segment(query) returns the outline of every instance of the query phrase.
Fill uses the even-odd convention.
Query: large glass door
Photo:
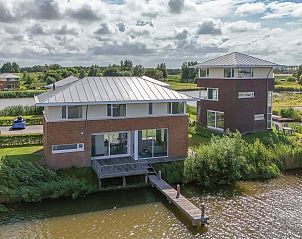
[[[114,133],[97,134],[93,134],[92,137],[92,157],[109,157],[113,156],[114,157],[126,155],[129,153],[128,150],[128,132],[112,132]]]

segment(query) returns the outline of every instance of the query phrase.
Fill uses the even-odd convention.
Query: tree
[[[89,71],[88,74],[88,76],[97,76],[97,69],[93,66],[92,66]]]
[[[163,72],[157,69],[152,68],[148,68],[147,70],[146,68],[145,75],[151,78],[153,78],[159,80],[163,79]]]
[[[7,62],[5,63],[4,63],[1,69],[1,73],[16,73],[20,72],[20,68],[18,64],[14,62],[13,63]]]
[[[52,84],[56,82],[56,79],[50,76],[47,76],[46,79],[46,84],[48,85]]]
[[[30,87],[31,86],[33,82],[33,78],[26,72],[23,72],[22,80],[26,82],[24,83]]]
[[[126,59],[126,60],[123,61],[122,59],[121,64],[121,70],[124,71],[131,71],[133,66],[133,64],[131,60]]]
[[[159,65],[158,63],[157,69],[163,72],[163,78],[166,79],[168,75],[167,73],[166,64],[164,63],[160,63]]]
[[[181,67],[182,72],[181,75],[181,81],[184,82],[188,82],[194,80],[197,75],[197,71],[193,68],[190,67],[193,66],[199,63],[195,62],[197,61],[193,62],[184,62]]]
[[[299,80],[302,74],[302,66],[301,64],[295,72],[294,72],[293,76],[298,80]]]
[[[298,82],[298,83],[302,85],[302,76],[301,74]]]
[[[83,69],[81,69],[80,72],[79,77],[82,78],[86,77],[87,75],[85,70]]]
[[[145,70],[142,65],[136,65],[133,70],[133,75],[136,76],[143,76],[145,72]]]

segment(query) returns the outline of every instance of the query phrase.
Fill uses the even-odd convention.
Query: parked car
[[[26,122],[20,114],[17,118],[17,119],[14,120],[12,125],[11,128],[12,130],[17,129],[25,129],[26,127]]]

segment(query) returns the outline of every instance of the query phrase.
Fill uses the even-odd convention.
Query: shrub
[[[0,111],[0,116],[10,116],[27,115],[42,115],[43,111],[43,107],[32,106],[28,106],[17,105],[13,106],[9,106],[1,110]]]
[[[283,164],[279,160],[275,163],[276,157],[276,153],[268,147],[258,140],[250,144],[243,140],[240,133],[228,133],[227,135],[219,136],[213,136],[209,144],[199,146],[185,162],[184,173],[186,182],[196,182],[205,186],[211,186],[219,184],[229,184],[237,180],[242,179],[247,180],[247,179],[270,178],[278,176],[281,172],[278,166]]]
[[[38,164],[24,161],[11,161],[4,157],[0,162],[0,203],[11,203],[24,201],[27,202],[35,202],[50,198],[58,198],[64,196],[70,196],[74,198],[93,192],[97,191],[96,184],[92,184],[83,178],[79,179],[71,176],[63,176],[56,172],[45,168]]]
[[[0,98],[21,98],[34,97],[34,96],[39,94],[45,92],[45,90],[25,90],[23,91],[0,91]]]
[[[286,81],[291,82],[296,82],[297,81],[296,77],[292,76],[288,76],[286,79]]]
[[[10,147],[14,146],[33,145],[41,145],[43,142],[43,134],[25,134],[23,135],[0,135],[0,147]]]
[[[298,82],[298,83],[302,85],[302,76],[301,74]]]
[[[301,112],[299,110],[295,110],[295,109],[291,107],[289,108],[281,109],[280,111],[280,115],[285,118],[290,118],[297,121],[301,121],[302,117]]]

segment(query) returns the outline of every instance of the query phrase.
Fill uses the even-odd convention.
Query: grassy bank
[[[197,84],[193,83],[183,82],[181,82],[181,76],[179,75],[168,75],[168,77],[165,81],[165,83],[167,83],[171,85],[171,89],[179,91],[196,90],[198,89]]]
[[[26,116],[22,116],[26,121],[26,125],[39,125],[43,124],[43,116],[39,115],[30,115]],[[17,118],[16,116],[0,116],[0,126],[11,126],[13,122],[13,120]]]
[[[278,94],[278,93],[273,95],[273,110],[279,110],[283,108],[302,106],[302,94],[286,93]]]

